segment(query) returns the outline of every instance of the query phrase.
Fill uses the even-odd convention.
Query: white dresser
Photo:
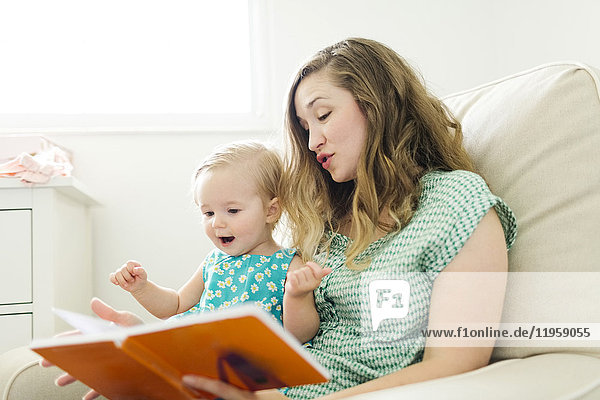
[[[49,337],[69,328],[54,316],[52,309],[54,307],[89,313],[89,302],[92,295],[91,246],[91,228],[89,207],[96,203],[78,181],[71,177],[55,177],[50,184],[27,187],[17,180],[0,178],[0,353],[15,347],[29,344],[33,338]]]

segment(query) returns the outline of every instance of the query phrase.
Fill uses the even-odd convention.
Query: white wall
[[[423,74],[434,92],[441,96],[547,62],[574,58],[600,67],[600,55],[597,42],[600,37],[600,3],[595,0],[514,0],[492,1],[470,0],[389,0],[266,0],[270,19],[269,32],[271,87],[265,89],[270,96],[270,111],[275,124],[259,135],[246,132],[161,134],[115,134],[47,135],[75,152],[75,175],[86,184],[102,205],[93,210],[94,240],[95,294],[116,306],[133,310],[149,318],[128,295],[108,282],[107,275],[129,258],[138,259],[148,268],[151,278],[163,285],[177,287],[184,283],[211,247],[201,230],[189,196],[190,175],[197,162],[216,144],[246,137],[269,138],[278,127],[283,99],[290,76],[304,59],[322,47],[349,36],[365,36],[385,42],[411,61]]]
[[[289,75],[301,61],[323,47],[350,36],[362,36],[379,40],[391,46],[420,70],[433,91],[440,96],[464,89],[544,63],[574,59],[600,67],[600,2],[593,0],[425,0],[418,1],[402,0],[312,0],[304,1],[282,0],[272,2],[272,52],[274,68],[273,78],[277,93],[283,96]]]

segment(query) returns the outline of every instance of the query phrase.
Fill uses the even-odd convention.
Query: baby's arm
[[[172,289],[159,286],[147,279],[147,274],[144,268],[136,261],[129,261],[116,271],[110,274],[110,281],[114,284],[131,293],[136,300],[147,310],[156,317],[165,319],[175,314],[178,306],[178,296],[176,291]]]
[[[300,342],[305,342],[313,338],[317,332],[320,324],[320,319],[315,306],[313,291],[318,287],[323,277],[331,272],[331,268],[322,268],[317,264],[313,262],[307,262],[304,266],[298,256],[294,258],[290,265],[290,269],[287,275],[283,301],[283,321],[284,327],[294,335]]]
[[[186,311],[198,302],[203,289],[202,273],[197,271],[191,279],[178,291],[168,288],[160,286],[147,279],[147,274],[144,268],[136,261],[129,261],[115,272],[110,274],[110,281],[116,285],[131,293],[134,297],[145,309],[158,318],[165,319],[182,312]],[[196,290],[196,294],[192,295],[192,290]]]

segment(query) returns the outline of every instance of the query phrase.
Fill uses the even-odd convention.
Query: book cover
[[[244,389],[257,390],[324,382],[330,378],[328,372],[320,366],[293,336],[287,332],[264,311],[253,305],[245,305],[211,313],[195,315],[179,319],[125,328],[102,327],[104,321],[86,316],[63,312],[69,322],[77,328],[83,326],[85,334],[32,341],[31,349],[109,399],[191,399],[197,397],[181,384],[182,375],[194,374],[223,380]]]

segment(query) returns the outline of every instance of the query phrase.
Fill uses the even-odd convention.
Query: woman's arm
[[[495,210],[491,209],[481,221],[474,232],[454,259],[438,277],[434,283],[430,307],[429,328],[434,329],[441,326],[457,328],[475,322],[494,327],[499,323],[504,299],[505,281],[508,265],[506,245],[502,227]],[[429,380],[462,373],[480,368],[488,364],[493,348],[493,339],[487,347],[462,347],[460,342],[456,347],[449,347],[443,343],[427,342],[424,354],[423,361],[382,377],[324,397],[328,400]],[[483,274],[484,279],[473,286],[476,275],[464,272],[486,272],[492,274]]]

